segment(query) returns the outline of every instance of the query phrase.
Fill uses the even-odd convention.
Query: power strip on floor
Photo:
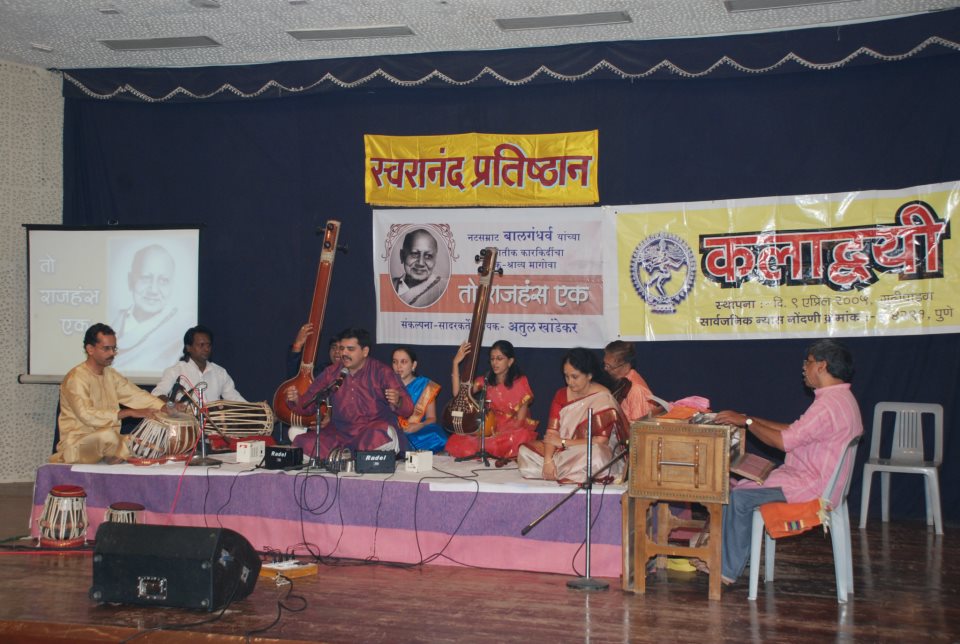
[[[318,574],[318,567],[316,563],[291,560],[289,561],[262,564],[260,572],[260,576],[271,578],[281,575],[291,579]]]

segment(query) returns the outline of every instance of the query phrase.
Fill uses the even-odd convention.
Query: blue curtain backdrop
[[[64,225],[201,224],[200,322],[216,330],[215,360],[227,367],[248,400],[269,399],[285,375],[285,351],[308,313],[319,252],[317,229],[329,218],[343,221],[341,240],[350,250],[337,256],[320,351],[332,333],[346,326],[374,327],[371,208],[363,202],[363,134],[428,135],[463,132],[542,133],[599,129],[601,204],[650,203],[895,188],[960,179],[960,47],[960,10],[929,16],[843,27],[736,37],[297,63],[232,68],[72,70],[64,73]],[[715,409],[731,408],[782,421],[794,420],[811,401],[800,376],[805,340],[652,342],[640,344],[637,366],[659,396],[672,400],[692,393],[709,397]],[[946,458],[942,473],[943,511],[950,520],[960,519],[959,335],[847,338],[858,365],[854,386],[869,433],[873,405],[880,400],[940,401],[946,409]],[[518,359],[537,393],[532,415],[544,421],[553,392],[562,385],[560,349],[519,349]],[[426,336],[419,347],[421,372],[448,387],[453,347],[433,346]],[[924,495],[918,479],[894,484],[895,516],[922,517]],[[435,69],[464,84],[430,79],[417,83]],[[850,496],[856,514],[860,490],[859,471]],[[328,71],[349,86],[317,81]],[[742,65],[713,64],[725,54]],[[390,346],[372,352],[389,363]],[[486,65],[500,76],[477,73]],[[548,66],[554,75],[531,73]]]

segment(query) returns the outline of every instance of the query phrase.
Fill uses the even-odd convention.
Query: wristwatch
[[[565,450],[566,448],[566,439],[561,439],[561,450]]]
[[[752,425],[754,421],[752,418],[746,416],[745,421],[745,427],[750,428]]]

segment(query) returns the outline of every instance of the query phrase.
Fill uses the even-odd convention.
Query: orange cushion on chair
[[[822,524],[823,518],[820,499],[814,499],[808,502],[794,503],[778,502],[761,505],[760,510],[768,534],[774,539],[799,534]]]

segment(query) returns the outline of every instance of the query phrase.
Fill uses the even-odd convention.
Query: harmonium
[[[730,465],[744,455],[745,445],[744,429],[735,426],[714,424],[702,421],[711,416],[698,414],[687,420],[659,419],[655,417],[633,422],[630,433],[630,460],[628,493],[630,497],[672,501],[727,504],[729,500],[729,481]]]

